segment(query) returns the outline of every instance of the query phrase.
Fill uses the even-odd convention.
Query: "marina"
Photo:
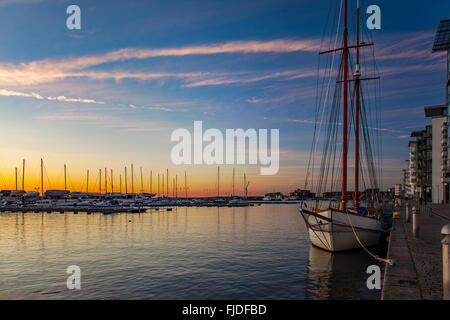
[[[265,204],[251,207],[174,207],[172,212],[154,210],[143,213],[86,214],[32,213],[0,213],[0,254],[2,258],[0,269],[0,299],[113,299],[118,296],[124,299],[242,299],[363,299],[380,300],[380,290],[367,290],[365,268],[371,264],[378,264],[383,271],[384,266],[363,252],[359,251],[333,255],[311,246],[306,228],[295,205]],[[81,290],[66,290],[66,267],[75,263],[81,268],[82,278]]]
[[[80,0],[70,5],[65,1],[0,1],[0,19],[3,45],[0,49],[0,107],[3,138],[0,148],[0,300],[114,300],[113,305],[127,312],[135,306],[122,306],[120,300],[147,300],[144,312],[161,312],[168,318],[246,318],[289,319],[306,313],[299,300],[378,300],[382,311],[387,300],[450,300],[450,34],[450,1],[380,1],[376,4],[366,0],[280,1],[98,1]],[[315,313],[346,314],[354,307],[328,301],[330,307],[310,303]],[[281,302],[294,307],[289,317],[280,312],[288,310]]]

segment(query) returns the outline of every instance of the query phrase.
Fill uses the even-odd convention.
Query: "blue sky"
[[[239,174],[246,172],[255,182],[253,193],[280,190],[286,192],[303,184],[304,168],[311,142],[313,126],[307,122],[314,119],[317,56],[330,4],[337,2],[327,0],[269,1],[28,1],[0,1],[0,104],[3,130],[9,136],[1,149],[0,169],[5,189],[12,178],[14,165],[18,167],[23,157],[30,161],[30,174],[38,175],[39,158],[44,157],[51,174],[49,180],[58,181],[63,163],[68,163],[74,176],[81,177],[87,168],[114,168],[118,171],[132,162],[148,171],[161,172],[167,167],[181,175],[185,168],[213,189],[215,168],[176,167],[170,164],[170,133],[177,127],[192,128],[193,120],[203,120],[205,127],[224,128],[280,128],[281,170],[275,177],[259,177],[255,167],[238,167]],[[431,55],[431,48],[435,31],[440,20],[449,18],[450,5],[449,1],[433,1],[433,5],[420,1],[360,1],[363,9],[372,4],[380,6],[382,14],[382,30],[372,32],[382,75],[382,103],[383,151],[385,159],[385,187],[400,181],[401,170],[408,153],[407,143],[409,132],[422,128],[429,120],[424,118],[423,107],[444,103],[445,59],[442,55]],[[65,10],[71,3],[81,7],[82,30],[67,30]],[[349,1],[352,8],[357,1]]]

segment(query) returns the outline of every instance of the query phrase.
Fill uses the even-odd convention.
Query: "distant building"
[[[395,184],[395,193],[394,193],[396,197],[399,197],[403,195],[403,191],[402,184]]]
[[[309,190],[308,190],[297,189],[290,193],[290,197],[300,199],[310,199],[315,198],[315,193],[313,193]]]
[[[263,200],[270,201],[276,201],[283,200],[284,197],[282,193],[278,192],[274,192],[276,193],[268,193],[264,196]]]
[[[409,165],[407,169],[409,169],[409,192],[408,197],[410,197],[414,199],[417,199],[417,189],[417,166],[418,168],[417,159],[417,141],[410,141],[408,145],[410,149],[409,155],[409,159],[408,163]]]

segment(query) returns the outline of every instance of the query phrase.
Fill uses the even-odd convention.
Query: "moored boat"
[[[373,43],[367,42],[360,38],[360,15],[359,2],[357,0],[355,36],[356,44],[348,44],[349,33],[347,0],[341,0],[342,9],[337,8],[338,18],[338,30],[342,27],[342,38],[340,42],[337,33],[330,43],[334,43],[334,47],[325,49],[320,54],[332,54],[327,60],[325,68],[318,68],[318,78],[324,78],[322,91],[318,88],[315,131],[304,189],[306,190],[311,179],[317,195],[329,201],[315,201],[308,207],[305,200],[299,209],[307,227],[312,244],[327,251],[334,252],[365,248],[378,244],[383,230],[381,221],[383,216],[379,202],[379,178],[381,163],[381,140],[379,130],[380,112],[375,95],[366,100],[361,81],[374,80],[377,87],[379,78],[376,63],[370,62],[374,70],[370,71],[368,67],[360,65],[360,49],[373,47]],[[349,145],[352,141],[354,145],[354,186],[353,199],[349,198],[348,183],[348,161]],[[320,156],[315,155],[318,144],[323,144],[323,150]],[[367,202],[368,208],[361,206],[361,196]],[[364,192],[359,191],[361,184],[367,188]],[[337,53],[341,57],[340,62],[335,62]],[[320,164],[315,169],[315,161],[318,157]],[[330,87],[330,83],[335,83],[334,93]],[[314,177],[314,172],[318,168],[319,176]],[[339,155],[338,146],[343,148]],[[349,135],[354,132],[353,141]],[[364,54],[364,62],[369,63]],[[339,192],[339,199],[334,195]],[[368,108],[375,105],[374,110]],[[325,132],[325,136],[321,136],[321,132]],[[365,90],[370,85],[364,85]],[[337,134],[342,129],[342,135]],[[375,57],[373,52],[370,56]]]

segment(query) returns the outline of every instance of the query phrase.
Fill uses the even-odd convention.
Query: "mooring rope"
[[[392,266],[394,265],[394,261],[391,259],[387,259],[379,257],[379,256],[372,253],[364,246],[357,235],[349,217],[348,211],[346,212],[348,220],[354,234],[357,241],[364,250],[371,256],[378,261],[384,262]]]

